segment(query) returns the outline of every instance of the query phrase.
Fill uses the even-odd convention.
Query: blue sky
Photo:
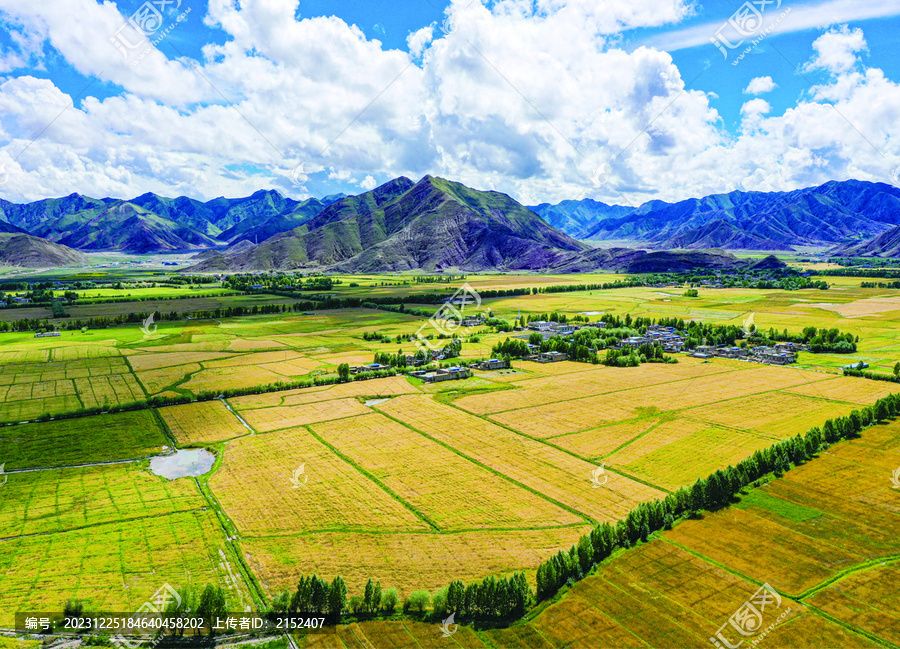
[[[125,22],[149,2],[81,0],[0,0],[0,196],[16,202],[77,192],[92,195],[135,196],[146,191],[203,198],[244,195],[265,187],[298,197],[339,192],[358,193],[397,176],[441,175],[479,188],[502,190],[527,203],[589,197],[609,202],[638,204],[653,198],[672,200],[735,189],[784,190],[850,177],[891,183],[900,164],[900,46],[900,0],[797,2],[770,0],[696,3],[683,0],[503,0],[334,2],[326,0],[154,0],[166,16],[161,25],[146,23],[139,48],[110,40],[135,24]],[[709,40],[731,17],[720,42],[741,46],[716,48]]]

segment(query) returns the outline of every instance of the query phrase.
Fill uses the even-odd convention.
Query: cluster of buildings
[[[572,334],[581,327],[573,325],[552,321],[536,321],[528,324],[526,329],[543,334],[546,339],[552,336],[567,336]]]
[[[809,345],[790,342],[778,343],[773,346],[741,347],[720,345],[716,346],[697,346],[690,355],[699,358],[710,358],[714,357],[738,359],[768,364],[785,365],[795,363],[797,352],[809,350]]]
[[[631,347],[636,349],[645,344],[660,345],[665,352],[674,353],[681,352],[685,343],[685,337],[673,327],[665,327],[657,325],[650,325],[643,336],[634,336],[623,339],[620,344],[621,347]]]

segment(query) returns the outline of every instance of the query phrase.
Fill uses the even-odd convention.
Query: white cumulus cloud
[[[770,76],[755,77],[750,81],[747,87],[743,91],[744,94],[751,94],[756,95],[766,93],[771,91],[777,87],[777,85]]]

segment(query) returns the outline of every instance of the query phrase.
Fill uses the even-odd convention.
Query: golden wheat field
[[[400,498],[414,507],[442,530],[452,530],[518,527],[547,527],[580,523],[583,519],[558,507],[431,440],[380,414],[370,414],[348,419],[312,425],[312,431]]]
[[[603,488],[595,488],[591,480],[593,473],[598,467],[538,441],[529,439],[477,417],[438,403],[426,396],[411,395],[398,397],[374,407],[439,442],[459,450],[461,454],[557,502],[594,520],[615,520],[632,509],[636,503],[661,496],[661,492],[617,474],[609,473]]]
[[[223,465],[208,482],[225,511],[244,535],[272,535],[331,530],[409,531],[430,529],[429,525],[349,464],[336,455],[304,428],[293,428],[276,432],[239,438],[225,444]]]
[[[230,411],[222,400],[214,400],[167,407],[158,410],[179,446],[185,446],[220,441],[244,435],[250,432],[240,421],[234,413]]]
[[[509,531],[479,531],[443,534],[433,533],[395,533],[391,534],[326,532],[279,538],[274,537],[244,539],[240,542],[249,563],[259,577],[270,595],[287,588],[295,588],[300,575],[316,572],[321,575],[342,574],[353,592],[359,591],[369,577],[382,581],[385,586],[394,585],[405,595],[422,588],[433,590],[446,585],[453,579],[475,580],[489,574],[504,574],[519,570],[530,572],[543,560],[590,529],[587,525],[575,527]]]

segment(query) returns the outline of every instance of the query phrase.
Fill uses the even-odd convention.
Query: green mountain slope
[[[427,176],[417,183],[403,177],[391,181],[369,192],[335,202],[301,227],[273,237],[246,253],[230,257],[225,265],[230,269],[253,269],[327,267],[350,272],[399,271],[413,269],[438,270],[450,267],[471,270],[546,268],[566,254],[587,251],[587,246],[556,230],[504,193],[474,190],[452,181]],[[197,270],[222,269],[223,260],[210,259],[198,265]]]

